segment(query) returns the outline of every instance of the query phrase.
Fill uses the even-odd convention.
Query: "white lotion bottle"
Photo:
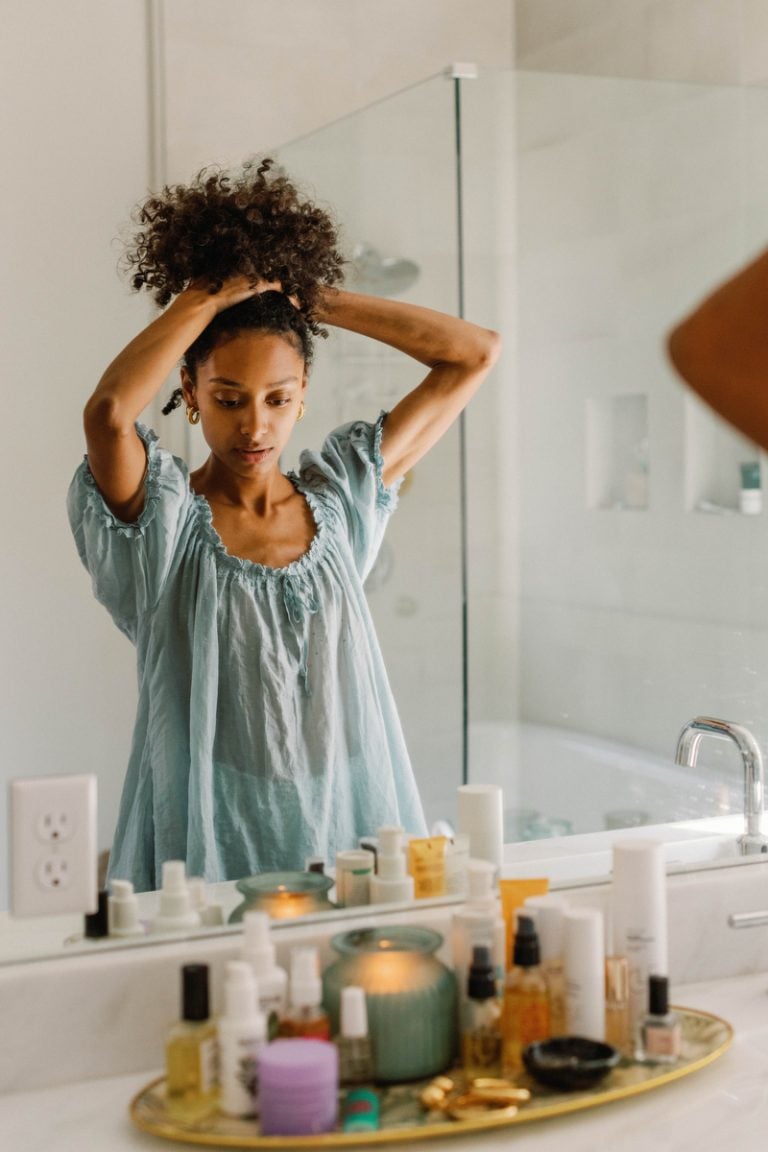
[[[284,1016],[287,1005],[288,975],[286,970],[276,964],[276,949],[271,937],[270,920],[268,913],[254,910],[243,913],[244,939],[240,955],[250,966],[257,982],[259,1007],[267,1019],[267,1030],[270,1040],[276,1037],[280,1019]]]
[[[602,910],[592,908],[571,908],[564,912],[565,1025],[568,1034],[603,1041],[605,1037],[605,975],[604,922]]]
[[[407,871],[406,859],[403,850],[403,828],[398,826],[383,826],[378,831],[377,871],[370,879],[370,898],[372,904],[414,901],[414,881]]]
[[[463,908],[453,916],[451,938],[453,964],[457,979],[460,1006],[466,998],[467,982],[474,946],[484,945],[490,949],[492,963],[499,988],[503,985],[507,961],[506,927],[501,908],[501,904],[494,887],[497,870],[494,864],[482,859],[470,859],[468,866],[468,898]]]
[[[171,860],[163,862],[162,873],[162,886],[159,896],[159,913],[152,923],[151,928],[152,932],[168,932],[182,930],[201,926],[200,914],[192,908],[192,899],[186,877],[184,862]]]
[[[267,1027],[265,1015],[259,1008],[257,984],[250,965],[244,961],[228,961],[225,970],[224,997],[224,1012],[217,1024],[219,1045],[220,1077],[219,1109],[228,1116],[251,1117],[258,1114],[258,1053],[267,1042]]]
[[[629,1022],[632,1036],[649,1010],[648,996],[649,976],[668,976],[667,911],[664,845],[658,840],[639,838],[616,842],[613,847],[613,872],[611,890],[611,902],[614,954],[627,957],[629,972]]]

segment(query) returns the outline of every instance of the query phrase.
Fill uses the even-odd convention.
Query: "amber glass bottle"
[[[192,1122],[206,1118],[216,1110],[218,1097],[218,1048],[215,1023],[209,1018],[209,972],[206,964],[188,964],[182,968],[182,1018],[170,1031],[166,1044],[166,1102],[168,1113],[176,1119]]]
[[[497,994],[495,971],[492,961],[490,947],[475,944],[468,976],[466,998],[462,1006],[462,1024],[461,1037],[464,1071],[468,1080],[478,1077],[499,1075],[501,1050],[501,1016],[502,1006]]]
[[[528,1044],[547,1038],[550,1034],[549,996],[547,982],[540,964],[539,942],[533,918],[523,915],[518,916],[513,955],[513,963],[506,976],[502,1020],[502,1074],[506,1077],[513,1077],[523,1070],[522,1051]]]

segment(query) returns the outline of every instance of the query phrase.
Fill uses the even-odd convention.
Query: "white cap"
[[[365,1038],[368,1034],[367,1006],[363,988],[355,985],[344,986],[341,992],[340,1011],[340,1031],[342,1036],[346,1038]]]
[[[542,894],[526,898],[524,902],[524,912],[534,912],[540,945],[541,959],[545,961],[563,956],[565,944],[565,935],[564,914],[567,908],[567,903],[564,899],[552,894]]]
[[[275,966],[276,949],[271,939],[269,914],[262,911],[253,910],[243,913],[244,939],[241,951],[242,958],[250,964],[256,976],[266,976]]]
[[[469,903],[482,903],[494,900],[494,882],[497,871],[497,866],[487,860],[471,858],[468,864],[468,893],[467,898]]]
[[[295,1007],[307,1006],[312,1007],[319,1006],[322,999],[322,987],[319,972],[319,960],[317,947],[312,946],[292,948],[291,955],[290,980],[290,997],[291,1005]]]
[[[163,862],[162,871],[162,888],[160,893],[159,914],[161,918],[175,918],[189,914],[192,910],[190,891],[186,880],[185,865],[184,861],[171,860]]]
[[[109,902],[108,903],[110,919],[110,933],[116,935],[136,935],[144,932],[138,918],[138,902],[131,881],[116,879],[111,881]]]
[[[394,880],[403,880],[407,875],[407,871],[405,857],[403,853],[403,827],[393,825],[380,827],[377,832],[379,847],[377,862],[377,874],[381,879]]]

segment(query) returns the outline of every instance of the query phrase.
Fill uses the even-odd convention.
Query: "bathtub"
[[[708,765],[701,763],[695,770],[676,765],[673,758],[585,733],[558,727],[524,723],[519,725],[479,721],[470,725],[469,744],[470,781],[498,783],[503,789],[505,814],[505,843],[733,815],[743,813],[743,780],[741,762],[734,749],[715,749]]]

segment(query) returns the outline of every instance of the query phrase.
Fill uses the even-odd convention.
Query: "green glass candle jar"
[[[237,881],[235,887],[244,897],[243,902],[235,908],[229,917],[230,924],[242,921],[244,912],[254,910],[265,911],[274,919],[290,919],[332,910],[335,906],[328,898],[328,892],[334,882],[333,878],[319,873],[309,872],[288,871],[265,873]]]
[[[331,944],[340,957],[326,969],[323,976],[323,1003],[331,1019],[334,1035],[339,1029],[339,1007],[342,987],[356,985],[364,988],[373,1054],[375,1080],[383,1081],[403,1081],[436,1075],[452,1065],[457,1049],[456,981],[454,973],[433,955],[442,943],[442,935],[429,929],[406,926],[391,926],[346,932],[333,937]]]

